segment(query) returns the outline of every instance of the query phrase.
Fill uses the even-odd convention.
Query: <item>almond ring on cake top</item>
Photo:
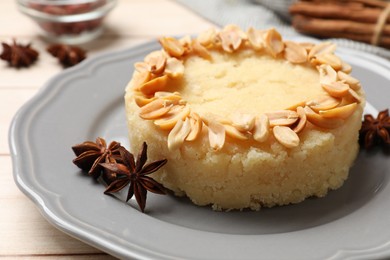
[[[347,178],[358,151],[358,137],[365,98],[359,81],[350,75],[352,68],[335,54],[336,46],[329,41],[316,44],[285,41],[275,29],[259,30],[251,28],[246,32],[232,24],[219,31],[210,29],[193,38],[187,36],[180,39],[169,37],[160,38],[161,49],[148,54],[142,62],[136,63],[133,76],[126,89],[125,100],[130,143],[136,151],[144,141],[150,143],[149,156],[152,161],[162,157],[169,159],[165,167],[151,176],[179,196],[187,195],[196,205],[211,205],[214,210],[250,208],[256,210],[261,208],[300,202],[311,196],[322,197],[330,190],[340,188]]]
[[[196,140],[204,127],[208,129],[210,146],[214,149],[218,150],[222,148],[226,139],[226,135],[239,140],[247,140],[251,138],[259,142],[264,142],[272,135],[279,142],[287,148],[297,147],[299,143],[299,134],[306,126],[307,122],[321,128],[331,129],[339,127],[354,112],[361,101],[360,84],[358,80],[349,75],[351,67],[334,54],[336,48],[335,44],[328,42],[316,44],[283,41],[281,36],[275,29],[263,30],[249,29],[246,33],[236,26],[230,25],[219,32],[211,29],[199,35],[197,39],[192,39],[188,36],[181,39],[166,37],[160,38],[160,43],[163,49],[149,54],[143,62],[135,64],[136,71],[132,83],[136,103],[140,107],[139,116],[145,120],[153,120],[155,124],[162,129],[170,131],[167,142],[170,150],[179,148],[183,143]],[[263,55],[303,66],[310,66],[316,69],[319,75],[319,83],[322,88],[319,96],[308,99],[303,99],[285,108],[257,114],[241,113],[236,113],[230,119],[211,112],[201,114],[191,107],[191,103],[181,96],[180,90],[174,88],[175,82],[182,79],[185,69],[184,61],[193,55],[211,62],[213,58],[209,51],[219,51],[228,54],[247,50],[251,49]]]

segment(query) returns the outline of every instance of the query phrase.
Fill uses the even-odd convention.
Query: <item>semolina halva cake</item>
[[[179,196],[188,196],[196,205],[211,205],[214,210],[249,209],[258,210],[262,208],[301,202],[311,196],[324,197],[329,190],[340,188],[348,176],[349,170],[358,152],[358,136],[365,99],[359,81],[350,75],[351,67],[335,54],[336,46],[328,41],[317,44],[285,41],[275,29],[259,30],[251,28],[246,32],[232,24],[219,31],[211,29],[194,38],[187,36],[180,39],[165,37],[159,38],[162,49],[151,53],[141,62],[135,64],[134,74],[126,89],[125,100],[130,143],[136,149],[145,141],[150,144],[149,155],[152,160],[163,157],[168,159],[167,166],[151,176]]]

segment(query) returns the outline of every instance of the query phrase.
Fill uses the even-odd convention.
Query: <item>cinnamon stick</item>
[[[375,24],[379,16],[383,10],[382,8],[362,7],[358,8],[357,6],[349,6],[352,8],[347,8],[344,1],[341,3],[330,2],[326,1],[316,2],[310,2],[306,1],[304,2],[297,2],[290,6],[289,10],[292,15],[303,15],[311,17],[322,18],[338,19],[343,20],[349,20],[366,23],[371,23]],[[390,22],[390,16],[387,20],[387,22]]]
[[[299,15],[293,17],[292,21],[294,28],[298,31],[302,33],[309,34],[315,36],[321,37],[340,38],[346,38],[367,43],[371,43],[372,37],[374,33],[375,24],[360,23],[351,21],[328,19],[322,19],[307,17]],[[390,48],[390,25],[386,25],[383,29],[382,35],[380,39],[379,45],[383,47]]]
[[[384,8],[386,7],[388,3],[386,1],[380,0],[324,0],[303,0],[301,1],[310,2],[322,3],[327,2],[340,3],[344,4],[357,3],[361,4],[367,7],[373,7]]]

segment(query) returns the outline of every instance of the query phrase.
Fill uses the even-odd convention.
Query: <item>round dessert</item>
[[[145,141],[150,144],[149,155],[152,160],[168,158],[167,166],[151,176],[179,196],[187,195],[196,205],[211,205],[214,210],[249,209],[257,210],[261,208],[300,202],[311,196],[323,197],[330,190],[339,188],[348,177],[349,170],[358,152],[358,136],[364,104],[364,94],[358,80],[350,76],[351,67],[334,54],[336,46],[329,42],[316,44],[285,41],[275,29],[259,30],[250,28],[246,33],[232,24],[219,31],[211,29],[192,39],[188,36],[181,39],[166,37],[160,39],[162,50],[149,53],[143,62],[136,63],[133,77],[126,89],[125,100],[130,142],[135,150]]]

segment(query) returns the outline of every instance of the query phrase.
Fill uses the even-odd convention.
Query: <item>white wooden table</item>
[[[32,46],[40,52],[39,60],[32,67],[21,69],[10,68],[6,62],[0,60],[0,258],[41,258],[48,259],[53,258],[102,259],[110,258],[106,254],[57,230],[44,219],[34,205],[16,186],[13,180],[11,159],[8,143],[8,129],[14,114],[25,102],[36,94],[46,81],[64,69],[44,50],[49,44],[39,36],[39,28],[30,19],[19,13],[14,0],[0,0],[0,42],[9,41],[13,38],[26,42],[32,42]],[[162,0],[119,0],[117,7],[113,10],[105,21],[106,31],[102,37],[82,47],[88,50],[88,57],[93,57],[99,54],[128,48],[146,41],[154,40],[157,36],[168,35],[194,34],[209,28],[212,24],[199,17],[174,1]]]

